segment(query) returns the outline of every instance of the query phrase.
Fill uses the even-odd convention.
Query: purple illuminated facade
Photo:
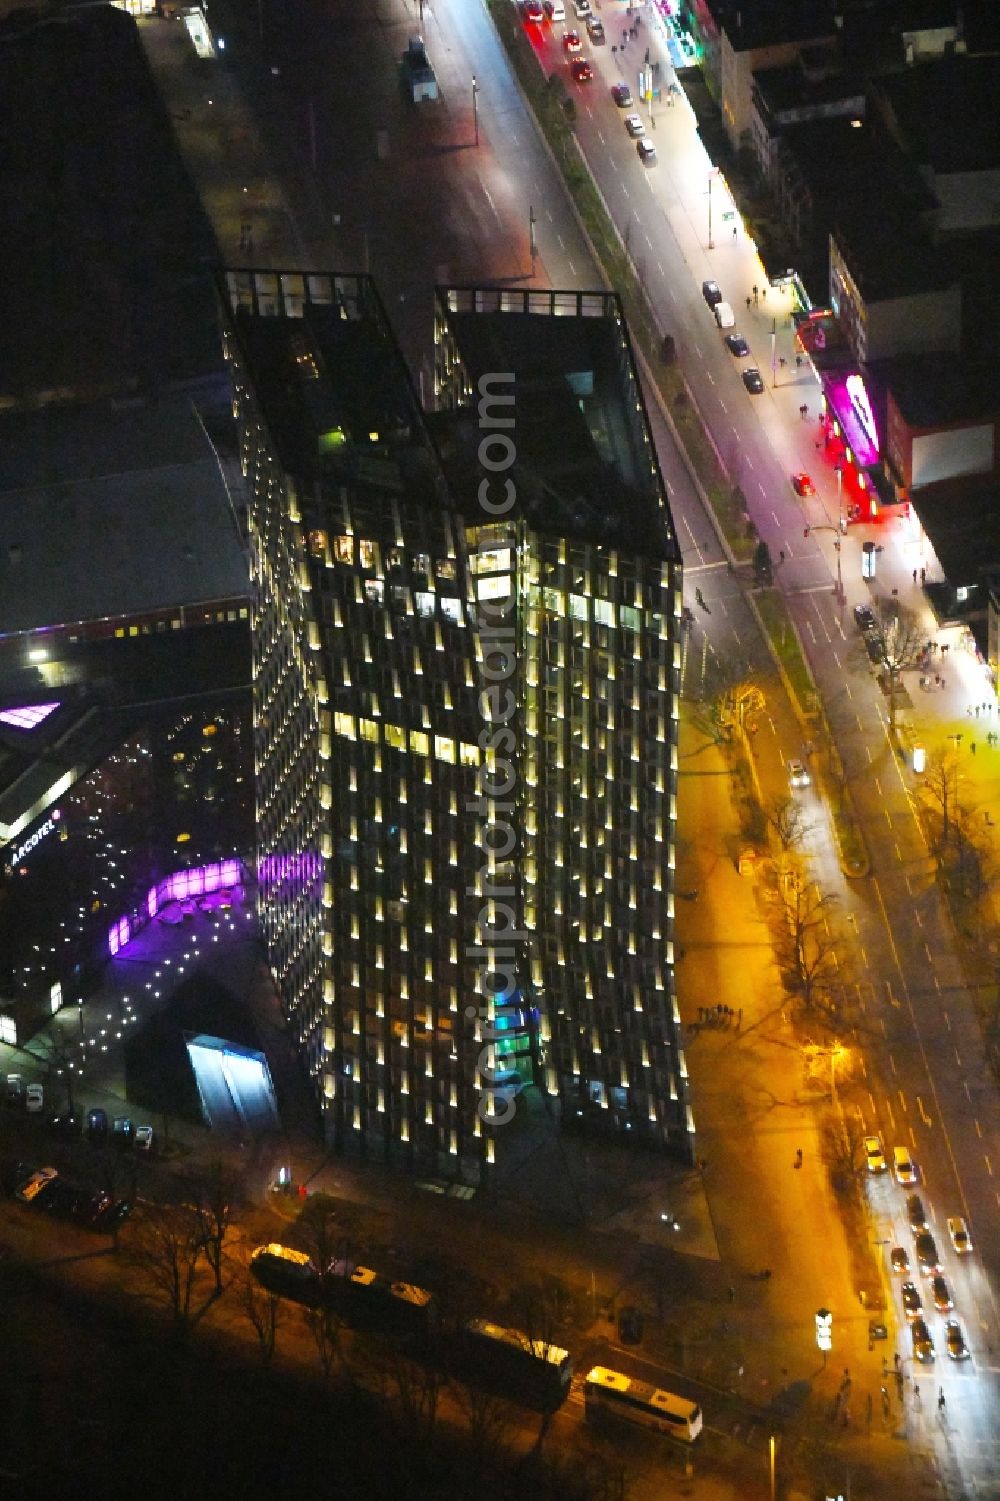
[[[124,916],[112,925],[108,933],[108,952],[114,958],[164,906],[173,901],[193,898],[231,889],[240,883],[242,868],[239,859],[230,859],[199,867],[175,872],[150,888],[141,907],[142,916]]]

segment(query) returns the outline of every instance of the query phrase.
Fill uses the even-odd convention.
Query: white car
[[[146,1154],[151,1153],[154,1145],[154,1131],[151,1125],[140,1125],[135,1128],[133,1143],[135,1151]]]
[[[887,1166],[882,1140],[878,1133],[865,1136],[863,1144],[868,1172],[875,1174],[880,1174],[886,1172]]]
[[[963,1217],[949,1217],[947,1221],[947,1228],[954,1248],[957,1254],[962,1255],[970,1253],[973,1249],[971,1239],[966,1222]]]
[[[29,1083],[26,1088],[25,1095],[26,1112],[35,1114],[41,1113],[44,1107],[44,1086],[38,1083]]]
[[[788,759],[787,766],[790,786],[794,789],[808,787],[811,783],[811,778],[802,761],[797,759]]]
[[[574,13],[578,19],[586,19],[593,14],[590,0],[574,0]]]
[[[624,121],[625,127],[630,137],[635,138],[641,137],[645,134],[644,125],[639,115],[634,113],[624,116]]]

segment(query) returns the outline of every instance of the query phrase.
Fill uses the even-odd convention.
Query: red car
[[[579,34],[575,31],[571,30],[566,32],[563,39],[565,49],[568,53],[573,54],[580,53],[582,49],[582,44]]]
[[[591,81],[593,77],[592,67],[586,59],[580,58],[575,58],[571,63],[571,70],[573,78],[577,82]]]
[[[793,487],[797,495],[802,496],[810,496],[816,493],[815,486],[810,477],[807,473],[801,472],[792,475],[792,481]]]

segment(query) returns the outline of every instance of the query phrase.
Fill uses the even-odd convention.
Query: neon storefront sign
[[[854,413],[876,454],[879,452],[879,442],[873,414],[862,376],[856,373],[849,376],[845,383],[846,391]]]

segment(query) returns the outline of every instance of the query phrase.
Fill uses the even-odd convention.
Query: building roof
[[[495,290],[451,289],[437,294],[473,389],[495,370],[513,375],[515,461],[511,470],[522,514],[541,533],[574,537],[660,559],[679,558],[677,541],[619,301],[609,293],[550,294],[561,316],[539,311],[498,310],[500,294]],[[454,490],[472,506],[483,471],[476,454],[482,437],[476,408],[471,403],[436,418],[434,428]]]
[[[865,85],[861,80],[838,70],[822,72],[817,76],[805,67],[801,59],[792,65],[755,70],[753,77],[754,88],[762,104],[773,117],[798,111],[804,119],[828,115],[839,106],[841,114],[852,110],[863,115],[865,107]]]
[[[297,272],[228,271],[220,275],[219,290],[232,318],[275,451],[285,472],[302,481],[386,490],[398,495],[403,505],[436,503],[442,481],[415,392],[373,282],[368,277],[324,272],[306,277]]]
[[[995,129],[987,128],[987,122],[1000,120],[1000,55],[977,56],[951,55],[881,77],[876,85],[898,125],[904,148],[920,165],[929,166],[938,174],[982,172],[1000,169],[1000,137]]]
[[[927,534],[947,580],[954,586],[969,586],[979,581],[985,573],[1000,567],[1000,493],[995,483],[973,490],[945,482],[913,492],[911,501]]]
[[[1000,420],[1000,372],[994,362],[971,363],[950,357],[929,355],[875,362],[871,368],[879,384],[889,391],[903,419],[912,429],[932,429],[956,424]]]
[[[836,31],[833,0],[717,0],[712,9],[734,52],[742,52],[801,41],[816,40],[834,36]]]
[[[20,13],[0,24],[0,264],[0,405],[52,394],[85,398],[156,386],[223,368],[209,267],[218,260],[213,234],[187,175],[173,137],[169,115],[154,86],[134,19],[108,4]]]
[[[246,596],[249,592],[248,570],[229,495],[216,455],[189,400],[173,395],[154,405],[91,405],[7,413],[0,420],[0,631],[5,634]]]

